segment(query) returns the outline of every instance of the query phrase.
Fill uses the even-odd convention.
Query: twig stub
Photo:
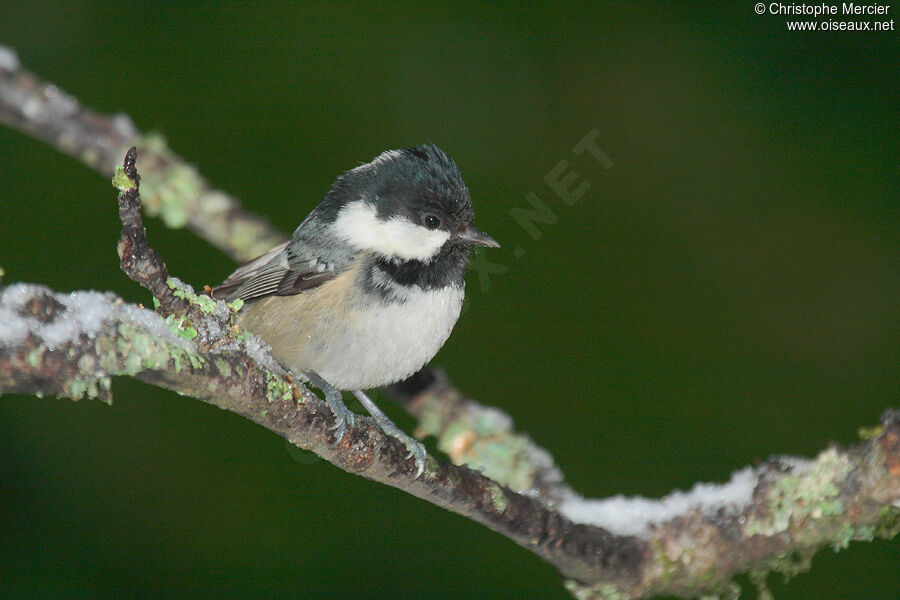
[[[121,268],[130,278],[152,293],[159,302],[159,312],[165,315],[174,314],[184,314],[190,310],[189,303],[175,296],[172,289],[167,285],[168,273],[164,264],[159,256],[149,245],[141,218],[140,178],[136,166],[137,152],[135,147],[131,147],[126,153],[121,170],[130,181],[123,183],[120,177],[114,178],[114,183],[120,190],[118,197],[119,215],[122,225],[121,235],[117,245]]]

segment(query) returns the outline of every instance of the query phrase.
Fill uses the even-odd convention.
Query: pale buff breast
[[[357,267],[309,292],[291,296],[274,296],[248,303],[240,313],[240,326],[260,336],[272,349],[272,355],[285,367],[298,374],[311,370],[339,389],[366,389],[396,382],[414,373],[431,359],[446,341],[459,315],[464,295],[462,285],[427,291],[413,287],[406,295],[406,301],[386,303],[380,299],[362,295],[353,283],[359,272]]]

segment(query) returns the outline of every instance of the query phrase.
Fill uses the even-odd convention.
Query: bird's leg
[[[377,406],[362,390],[355,390],[352,392],[372,417],[381,430],[387,435],[395,438],[402,442],[409,451],[407,458],[414,457],[416,467],[415,480],[423,473],[427,454],[426,450],[422,444],[399,429]]]
[[[341,392],[321,377],[316,373],[308,370],[305,374],[311,383],[323,391],[327,405],[331,410],[335,418],[335,424],[331,427],[335,432],[335,440],[332,446],[337,446],[342,440],[348,428],[354,427],[354,413],[347,408],[342,400]]]

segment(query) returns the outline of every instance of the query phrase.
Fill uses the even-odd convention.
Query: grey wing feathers
[[[309,258],[293,256],[287,242],[280,245],[236,270],[219,286],[213,289],[212,296],[230,301],[236,298],[246,300],[273,295],[293,295],[315,287],[337,276],[334,267],[315,257]]]

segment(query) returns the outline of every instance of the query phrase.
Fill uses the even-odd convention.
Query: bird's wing
[[[273,295],[284,296],[298,294],[316,287],[337,276],[345,267],[344,261],[330,261],[307,246],[299,245],[290,246],[287,241],[234,271],[221,285],[213,289],[212,296],[230,301],[236,298],[248,300]]]

